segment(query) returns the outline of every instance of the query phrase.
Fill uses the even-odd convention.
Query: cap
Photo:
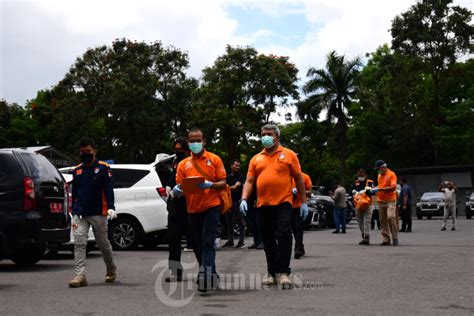
[[[386,165],[385,161],[381,160],[377,160],[375,164],[375,166],[374,170],[376,170],[384,166],[386,166]]]

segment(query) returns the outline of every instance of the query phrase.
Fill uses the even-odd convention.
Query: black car
[[[429,220],[434,216],[443,216],[444,212],[445,202],[445,194],[441,192],[425,192],[421,197],[420,201],[416,204],[416,214],[418,219],[422,219],[425,215]]]
[[[61,243],[69,241],[70,235],[70,221],[68,215],[69,201],[67,184],[57,169],[42,155],[23,150],[11,149],[0,149],[0,259],[8,258],[18,264],[33,264],[39,261],[43,256],[47,247],[51,246],[55,247]]]
[[[312,227],[319,228],[331,228],[335,227],[334,216],[333,217],[334,209],[334,200],[330,196],[317,194],[313,194],[308,200],[309,215],[305,222],[305,228],[307,229]],[[347,206],[346,211],[346,223],[349,223],[352,219],[354,215],[354,209],[352,203],[349,198],[346,203]]]
[[[471,195],[466,198],[466,204],[465,211],[466,217],[467,219],[471,219],[473,214],[474,214],[474,193],[471,194]]]

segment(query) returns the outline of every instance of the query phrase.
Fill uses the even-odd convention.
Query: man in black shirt
[[[226,228],[227,226],[228,241],[222,247],[227,247],[234,246],[234,219],[236,219],[238,223],[240,232],[240,236],[238,244],[237,243],[236,248],[244,248],[245,228],[245,223],[243,217],[240,213],[239,208],[239,203],[242,193],[242,188],[244,181],[243,177],[240,172],[240,162],[235,159],[231,161],[231,173],[228,174],[227,179],[227,183],[230,187],[231,191],[233,205],[231,210],[225,216]]]

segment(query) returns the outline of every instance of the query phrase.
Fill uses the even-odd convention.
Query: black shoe
[[[341,231],[342,234],[346,234],[346,231],[344,230]]]
[[[263,250],[264,249],[264,245],[263,242],[259,244],[258,244],[256,248],[258,250]]]
[[[406,232],[409,233],[413,231],[411,229],[407,229]]]
[[[442,231],[446,231],[446,227],[442,227],[441,230]]]
[[[237,245],[236,244],[235,248],[244,248],[245,246],[243,241],[239,241]]]
[[[406,230],[402,229],[400,229],[399,232],[406,232]]]
[[[257,244],[255,243],[252,244],[252,245],[247,248],[250,249],[256,249],[257,248]]]
[[[168,277],[165,278],[165,282],[168,283],[177,282],[181,282],[182,280],[182,272],[180,273],[178,272],[177,274],[173,273]]]
[[[360,241],[359,244],[360,245],[369,245],[370,244],[369,239],[364,239]]]
[[[398,239],[394,239],[392,245],[395,246],[399,246],[399,242]]]
[[[452,226],[451,231],[455,231],[456,229],[457,228],[453,227]]]
[[[295,249],[294,257],[295,259],[299,259],[305,255],[305,251],[300,249],[298,250]]]
[[[340,231],[338,230],[331,232],[334,234],[340,234]]]
[[[226,242],[222,247],[222,248],[229,247],[234,247],[234,242],[229,240],[229,241]]]
[[[379,245],[384,246],[389,246],[392,244],[389,242],[383,241],[385,242],[383,242]]]

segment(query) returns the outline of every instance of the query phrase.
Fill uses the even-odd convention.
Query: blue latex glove
[[[307,203],[302,203],[301,207],[300,208],[300,215],[303,220],[306,220],[307,216],[308,218],[309,212],[309,211]]]
[[[183,194],[183,192],[180,185],[178,184],[174,186],[172,190],[174,196],[178,198]]]
[[[209,181],[205,180],[207,181],[198,184],[198,187],[201,189],[210,189],[212,186],[213,184],[214,183]]]
[[[297,188],[293,188],[292,190],[292,194],[295,196],[297,196],[298,193]]]
[[[246,213],[248,209],[247,201],[245,200],[241,200],[239,209],[241,214],[244,216],[248,215]]]
[[[378,188],[376,188],[378,187],[374,188],[369,191],[370,193],[370,195],[374,195],[378,192]]]

